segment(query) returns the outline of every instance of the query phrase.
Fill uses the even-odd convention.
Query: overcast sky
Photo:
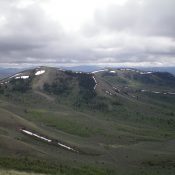
[[[175,66],[175,0],[0,0],[0,66],[13,66],[40,65],[89,65],[120,66]]]

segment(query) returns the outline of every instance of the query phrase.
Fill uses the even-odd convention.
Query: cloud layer
[[[64,20],[59,20],[59,12],[51,15],[47,10],[47,6],[50,2],[54,3],[54,0],[34,0],[2,0],[0,3],[0,65],[7,65],[54,64],[95,64],[131,66],[137,65],[154,66],[170,66],[175,65],[175,13],[174,9],[175,5],[175,0],[130,0],[120,4],[110,1],[104,6],[100,6],[100,1],[96,1],[96,8],[89,14],[90,18],[83,21],[79,21],[70,17],[73,16],[74,11],[81,16],[83,9],[79,11],[78,3],[69,12],[69,18],[65,18],[67,23],[71,22],[76,24],[76,30],[64,27]],[[57,1],[56,7],[61,5],[61,1]]]

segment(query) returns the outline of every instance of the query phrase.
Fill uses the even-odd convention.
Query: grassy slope
[[[98,167],[97,169],[102,166],[108,168],[117,166],[116,169],[122,171],[124,166],[125,166],[131,169],[130,171],[140,171],[132,167],[143,167],[148,166],[152,168],[149,164],[154,165],[154,162],[158,161],[157,165],[158,169],[163,166],[161,161],[165,160],[168,162],[173,160],[175,155],[174,147],[172,146],[175,135],[173,127],[169,127],[168,123],[164,122],[166,119],[160,122],[159,119],[165,116],[162,112],[167,108],[160,111],[159,107],[142,104],[143,103],[129,103],[125,106],[119,107],[118,112],[111,112],[111,115],[98,112],[77,112],[68,108],[60,106],[59,105],[51,108],[42,108],[43,104],[39,104],[41,99],[33,106],[28,107],[28,101],[22,105],[1,102],[1,137],[3,141],[1,144],[1,150],[5,150],[8,152],[3,156],[12,155],[16,157],[23,155],[32,156],[34,153],[36,158],[44,157],[46,160],[51,159],[57,162],[74,166],[82,166],[86,165]],[[89,153],[98,153],[102,156],[96,156],[76,155],[54,147],[50,152],[50,146],[23,135],[22,135],[16,131],[16,127],[21,126],[21,125],[43,134],[49,136],[63,140],[67,143],[80,147],[83,150]],[[167,162],[168,165],[165,164],[164,170],[170,166],[174,172],[173,166]],[[9,124],[9,120],[14,117],[15,118],[10,126]],[[12,145],[11,143],[17,147],[5,147],[8,145]],[[45,106],[49,105],[45,99]],[[8,123],[8,127],[4,127],[6,122]],[[152,111],[148,110],[152,107]],[[26,97],[23,97],[24,102]],[[16,152],[20,152],[17,155]],[[14,167],[18,169],[20,167]]]
[[[43,96],[31,92],[23,94],[14,94],[8,97],[1,96],[0,111],[0,135],[1,139],[0,148],[1,155],[0,162],[0,167],[26,171],[33,171],[42,173],[59,174],[127,174],[152,174],[156,175],[165,174],[175,174],[175,152],[174,145],[175,141],[174,118],[175,120],[173,105],[175,99],[171,96],[171,105],[168,100],[159,100],[163,97],[159,95],[153,97],[148,94],[142,94],[138,100],[129,96],[123,96],[119,95],[114,98],[121,104],[111,105],[111,97],[106,96],[103,102],[109,104],[108,109],[102,112],[98,110],[92,110],[87,105],[76,110],[70,106],[72,105],[71,101],[66,102],[66,106],[63,102],[56,103],[48,100]],[[55,139],[59,139],[82,150],[85,154],[76,154],[42,142],[22,134],[18,130],[18,126],[23,126],[37,132]]]
[[[11,170],[0,170],[0,175],[42,175],[44,174],[32,173],[22,172]]]
[[[133,71],[131,71],[123,70],[125,71],[119,70],[118,69],[114,71],[117,73],[103,72],[96,73],[98,74],[96,75],[100,77],[104,80],[105,80],[111,84],[121,87],[128,87],[136,89],[141,89],[154,90],[158,89],[159,90],[169,90],[173,91],[174,90],[175,82],[175,77],[174,77],[170,74],[165,72],[159,73],[145,74],[141,74],[137,72]]]

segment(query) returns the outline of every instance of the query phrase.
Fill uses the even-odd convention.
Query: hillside
[[[135,69],[113,69],[109,68],[88,73],[70,71],[56,68],[44,67],[38,67],[38,68],[26,70],[13,75],[0,81],[0,173],[6,171],[44,173],[42,174],[91,175],[114,175],[118,174],[126,175],[147,174],[151,175],[175,174],[175,150],[174,146],[175,142],[175,78],[172,74],[164,72],[152,72],[142,71]]]

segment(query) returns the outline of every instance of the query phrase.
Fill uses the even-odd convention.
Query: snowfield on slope
[[[40,70],[36,72],[35,75],[40,75],[46,72],[44,71],[46,70]]]

